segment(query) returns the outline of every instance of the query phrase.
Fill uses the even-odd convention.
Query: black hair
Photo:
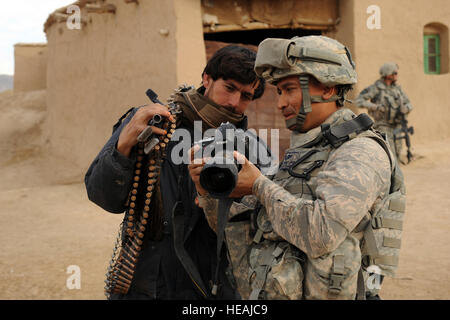
[[[207,64],[203,71],[202,75],[206,74],[210,76],[214,81],[221,78],[225,80],[231,79],[239,82],[243,84],[251,84],[259,80],[259,84],[255,91],[252,99],[255,100],[263,95],[265,87],[265,79],[258,77],[254,71],[254,65],[256,57],[256,53],[253,51],[244,47],[233,45],[229,45],[216,51]]]

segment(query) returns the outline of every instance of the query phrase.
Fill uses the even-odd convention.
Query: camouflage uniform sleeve
[[[355,103],[358,107],[363,108],[372,109],[376,107],[376,106],[377,105],[370,101],[376,96],[377,92],[376,84],[375,86],[374,84],[370,86],[361,91],[357,98],[356,97]]]
[[[253,192],[259,200],[265,207],[276,233],[306,253],[313,258],[319,257],[336,249],[367,213],[377,198],[388,192],[390,180],[390,164],[388,156],[378,143],[369,138],[355,138],[334,151],[318,176],[316,193],[317,197],[315,201],[298,198],[270,180],[264,177],[258,177],[253,186]]]
[[[203,210],[206,218],[211,229],[217,233],[217,221],[219,205],[219,200],[207,195],[202,196],[198,194],[199,205]],[[233,202],[233,203],[228,214],[228,220],[238,215],[247,211],[255,209],[257,200],[255,196],[249,195],[242,198],[240,202]]]
[[[203,210],[208,223],[211,229],[217,233],[217,222],[218,210],[219,200],[211,197],[212,196],[206,195],[202,196],[198,194],[199,205]]]
[[[402,89],[400,86],[400,94],[402,98],[403,105],[406,107],[406,111],[405,114],[407,114],[411,112],[413,108],[408,97]]]

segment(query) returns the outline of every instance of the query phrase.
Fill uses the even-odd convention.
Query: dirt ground
[[[9,141],[0,143],[0,241],[2,248],[0,252],[0,299],[103,299],[104,276],[122,216],[105,212],[87,199],[82,176],[66,159],[58,159],[46,153],[38,146],[46,141],[28,139],[26,143],[19,140],[10,139],[13,120],[20,115],[11,112],[0,119],[0,141]],[[380,295],[385,299],[450,299],[450,252],[448,244],[450,240],[450,139],[426,145],[415,145],[414,152],[420,158],[403,167],[407,188],[407,210],[404,228],[399,269],[395,278],[386,278]],[[25,133],[39,135],[39,129],[45,116],[45,108],[36,107],[34,103],[25,110],[36,113],[22,127]],[[81,269],[80,288],[70,289],[66,286],[70,275],[67,268],[74,265]],[[0,111],[5,115],[8,97],[0,98]],[[42,101],[45,92],[38,94],[37,100]]]

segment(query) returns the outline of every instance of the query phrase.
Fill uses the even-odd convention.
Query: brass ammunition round
[[[135,189],[133,189],[132,192],[132,194],[136,195],[137,194],[137,190]]]
[[[136,257],[138,254],[133,248],[132,246],[127,246],[128,249],[133,255],[134,256]]]
[[[135,169],[135,174],[138,175],[139,175],[141,171],[138,169],[136,171]]]
[[[133,276],[132,275],[133,273],[132,272],[130,273],[123,269],[117,269],[115,270],[119,272],[118,273],[119,273],[123,276],[130,280],[132,280]],[[126,267],[125,265],[122,266]],[[116,272],[115,272],[116,275],[117,272]]]
[[[148,207],[150,206],[144,206],[144,210],[148,212],[150,208]]]
[[[118,294],[124,294],[125,292],[125,288],[124,288],[120,286],[116,285],[112,291],[113,293]]]
[[[130,199],[132,200],[130,201],[136,201],[136,196],[134,195],[133,196],[132,195]]]
[[[122,264],[122,266],[128,273],[132,274],[135,272],[127,266],[128,265]],[[123,261],[125,262],[133,268],[136,266],[128,260],[124,258]]]
[[[131,242],[133,246],[136,250],[136,251],[140,251],[141,249],[142,248],[138,245],[133,241]]]
[[[130,283],[131,285],[131,281],[128,279],[120,275],[117,275],[118,279],[122,280],[123,282],[129,285]]]
[[[135,181],[139,181],[139,176],[135,176],[134,179]]]
[[[128,205],[132,208],[136,207],[135,206],[135,203],[133,202],[132,202]]]
[[[150,215],[146,212],[145,211],[142,215],[143,218],[147,219],[149,216]]]
[[[150,203],[150,199],[146,199],[145,202],[146,205],[149,205]]]

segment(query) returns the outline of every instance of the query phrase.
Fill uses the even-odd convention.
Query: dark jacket
[[[194,184],[190,178],[186,164],[176,165],[170,160],[170,151],[177,142],[170,142],[167,147],[167,156],[163,163],[160,174],[160,193],[162,201],[161,224],[162,237],[155,241],[146,231],[143,247],[137,263],[131,287],[127,295],[112,294],[111,299],[200,299],[211,298],[210,293],[216,267],[216,234],[210,228],[206,220],[202,209],[195,205],[196,190]],[[138,109],[134,109],[131,113],[113,133],[111,137],[92,163],[85,176],[85,183],[89,199],[107,211],[114,213],[123,213],[126,209],[125,205],[132,183],[136,155],[134,150],[128,159],[116,150],[117,141],[121,131]],[[172,216],[172,210],[180,194],[183,207],[182,227],[178,228],[178,237],[182,236],[185,250],[196,267],[207,290],[207,297],[197,288],[178,257],[174,247],[174,226]],[[225,273],[227,267],[226,250],[222,250],[221,263],[219,270],[220,287],[216,299],[235,299],[240,297],[232,287]],[[183,176],[181,192],[179,194],[178,177]],[[193,128],[184,123],[180,126],[193,132]]]

